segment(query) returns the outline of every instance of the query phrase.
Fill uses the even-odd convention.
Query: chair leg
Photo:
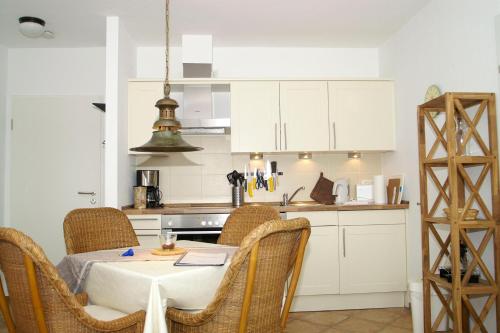
[[[248,322],[248,317],[250,309],[253,290],[256,272],[257,261],[258,257],[259,243],[258,240],[252,248],[250,257],[245,290],[240,319],[239,333],[246,333],[247,326]]]
[[[0,279],[0,309],[2,313],[4,319],[9,333],[15,333],[15,326],[12,318],[7,300],[5,294],[1,278]]]
[[[304,255],[307,242],[310,235],[310,229],[306,229],[302,231],[300,243],[297,255],[289,288],[288,287],[287,295],[284,306],[282,311],[281,322],[281,327],[284,331],[293,299],[296,289],[300,274]]]
[[[28,282],[30,289],[33,308],[39,331],[39,333],[48,333],[47,329],[44,316],[43,307],[36,277],[36,273],[34,264],[30,257],[24,254],[24,263],[27,273]]]

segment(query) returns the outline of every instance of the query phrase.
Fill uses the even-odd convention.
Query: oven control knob
[[[201,225],[204,226],[207,224],[206,221],[201,221]]]
[[[220,222],[219,221],[215,221],[215,225],[218,226],[219,226]]]
[[[167,224],[168,226],[172,226],[173,224],[173,222],[172,221],[168,221]]]
[[[212,221],[208,221],[208,225],[212,225],[214,223]]]

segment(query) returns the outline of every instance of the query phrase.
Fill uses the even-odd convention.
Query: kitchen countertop
[[[348,205],[326,205],[311,201],[304,201],[300,202],[294,202],[287,206],[280,206],[279,202],[270,202],[246,203],[245,206],[249,206],[264,205],[273,207],[280,212],[321,211],[347,211],[370,210],[382,210],[405,209],[409,209],[409,204],[405,203],[396,205],[380,205],[370,204]],[[161,208],[134,209],[132,205],[122,207],[122,211],[128,215],[160,214],[162,215],[185,214],[208,213],[230,213],[236,208],[230,203],[195,203],[193,204],[166,204]]]

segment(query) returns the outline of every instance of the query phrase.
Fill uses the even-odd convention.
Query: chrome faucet
[[[305,190],[305,186],[301,186],[296,190],[295,191],[290,197],[289,199],[288,194],[289,193],[284,193],[283,195],[283,199],[281,203],[282,206],[286,206],[290,204],[293,199],[300,190]]]

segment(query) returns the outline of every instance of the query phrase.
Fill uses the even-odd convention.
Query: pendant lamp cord
[[[165,0],[165,47],[166,45],[165,54],[165,72],[164,91],[164,95],[165,97],[169,97],[171,89],[169,82],[169,27],[169,6],[170,0]]]

